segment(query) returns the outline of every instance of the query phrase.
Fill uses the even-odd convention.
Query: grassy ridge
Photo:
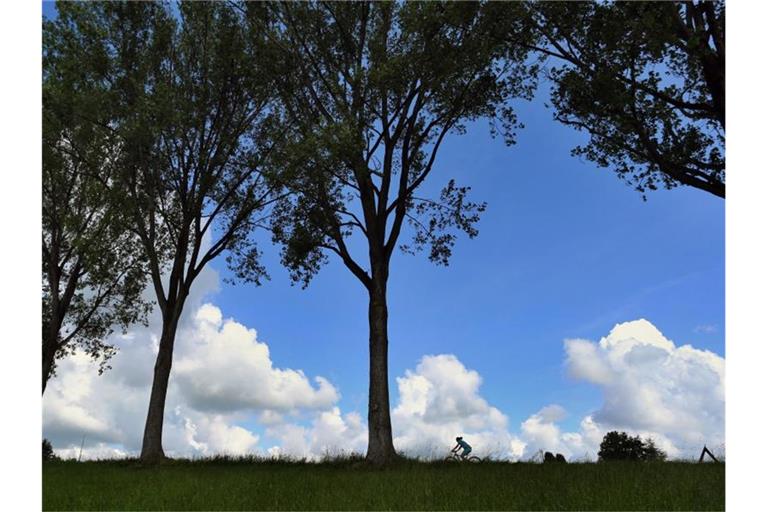
[[[43,469],[43,510],[409,510],[725,510],[725,464],[657,463],[544,464],[470,463],[420,463],[407,461],[387,470],[374,469],[353,461],[319,464],[220,461],[175,461],[155,467],[143,467],[135,461],[76,462],[72,461],[45,463]]]

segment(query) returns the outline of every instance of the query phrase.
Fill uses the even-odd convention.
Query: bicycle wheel
[[[476,463],[480,463],[481,461],[482,460],[478,457],[476,456],[472,456],[467,459],[469,462]]]
[[[446,462],[457,462],[458,460],[458,458],[454,456],[448,456],[443,460]]]

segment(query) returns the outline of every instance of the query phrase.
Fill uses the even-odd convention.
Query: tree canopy
[[[388,381],[388,281],[395,252],[426,253],[431,262],[447,266],[459,235],[475,238],[486,203],[471,197],[471,189],[443,172],[439,152],[448,139],[462,135],[470,123],[485,119],[492,135],[514,145],[520,124],[511,101],[532,98],[545,68],[556,120],[587,133],[589,140],[572,152],[614,171],[639,192],[685,185],[725,197],[725,3],[695,2],[540,2],[518,3],[484,2],[119,2],[57,3],[58,19],[44,22],[43,116],[43,391],[58,359],[80,346],[106,367],[115,348],[105,342],[113,329],[144,320],[150,305],[141,292],[151,293],[163,318],[141,454],[144,461],[161,460],[163,420],[177,328],[194,281],[213,259],[224,256],[236,280],[258,284],[267,277],[256,241],[260,228],[269,232],[293,281],[306,287],[330,257],[338,257],[368,293],[369,349],[368,460],[378,464],[394,460]],[[650,441],[611,431],[601,443],[600,459],[663,459],[666,455]],[[435,193],[425,192],[440,174]]]
[[[479,35],[484,21],[476,4],[408,4],[403,6],[359,3],[347,6],[322,4],[279,6],[285,59],[293,59],[298,73],[283,76],[278,88],[292,140],[279,159],[284,170],[280,177],[296,195],[282,204],[281,215],[274,219],[275,239],[284,244],[283,260],[296,279],[307,283],[329,251],[338,255],[365,286],[370,284],[363,265],[356,263],[344,240],[356,231],[372,242],[378,242],[387,262],[396,248],[404,223],[413,227],[411,242],[400,246],[409,253],[428,247],[431,261],[447,265],[457,231],[476,236],[475,224],[485,205],[468,201],[469,187],[462,187],[449,179],[438,198],[419,197],[416,193],[435,165],[439,149],[449,133],[462,134],[466,122],[482,118],[493,120],[492,128],[512,144],[518,123],[514,111],[504,103],[513,96],[529,97],[533,88],[526,78],[527,66],[501,62],[499,45]]]
[[[552,82],[551,99],[557,120],[589,134],[589,142],[573,149],[574,156],[582,156],[602,167],[613,168],[620,178],[641,192],[684,185],[694,187],[725,198],[725,2],[691,1],[686,2],[537,2],[528,4],[529,12],[525,17],[539,40],[531,47],[547,60],[547,78]],[[517,30],[507,30],[503,36],[513,45],[526,44],[517,37]],[[513,27],[522,23],[516,18]]]
[[[600,445],[598,456],[600,461],[622,460],[662,461],[666,459],[666,453],[657,446],[651,437],[643,441],[639,436],[630,436],[625,432],[612,431],[606,433]]]
[[[272,116],[273,82],[267,73],[269,56],[263,31],[251,30],[246,39],[240,17],[228,4],[212,2],[169,4],[150,2],[108,2],[59,6],[61,22],[77,52],[87,55],[80,64],[86,72],[99,74],[114,117],[107,123],[91,120],[117,139],[119,148],[114,158],[118,172],[109,185],[115,201],[140,244],[150,286],[162,315],[162,327],[141,457],[147,461],[164,457],[161,441],[165,400],[177,326],[192,284],[209,262],[226,251],[236,279],[258,283],[265,275],[253,233],[265,223],[266,209],[278,189],[265,181],[262,172],[277,139],[272,133],[281,129]]]
[[[411,253],[427,248],[430,260],[446,266],[458,233],[477,236],[476,223],[486,204],[469,200],[469,189],[446,176],[443,189],[436,198],[419,195],[420,188],[438,164],[438,152],[449,134],[462,134],[467,122],[485,118],[511,144],[518,124],[514,111],[506,103],[511,97],[529,97],[533,90],[523,52],[506,59],[512,52],[484,36],[486,19],[477,3],[282,3],[270,5],[280,61],[295,72],[282,74],[276,85],[285,125],[290,127],[280,156],[277,182],[291,193],[277,205],[272,220],[274,240],[282,245],[282,260],[297,281],[307,284],[331,253],[338,256],[369,293],[370,363],[368,460],[384,463],[394,456],[389,415],[386,290],[392,255],[397,247]],[[365,254],[355,254],[347,240],[356,235],[366,248]],[[400,243],[404,228],[410,229],[411,242]],[[247,14],[252,3],[242,7]]]
[[[105,369],[116,348],[106,341],[115,326],[126,328],[133,323],[144,320],[150,304],[140,296],[145,284],[144,266],[139,244],[110,188],[116,177],[120,142],[108,127],[114,120],[114,113],[104,84],[95,68],[100,64],[83,49],[83,40],[69,30],[73,22],[73,11],[64,7],[56,21],[44,23],[43,91],[42,248],[42,285],[43,393],[49,379],[55,372],[56,361],[80,348],[99,361],[100,372]]]

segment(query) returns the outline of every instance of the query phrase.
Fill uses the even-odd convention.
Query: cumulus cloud
[[[343,415],[338,407],[334,407],[330,410],[321,412],[315,416],[310,426],[306,427],[292,423],[284,423],[267,428],[267,435],[280,441],[280,445],[273,446],[266,451],[272,456],[286,456],[311,460],[318,460],[327,456],[332,457],[364,452],[367,446],[367,426],[358,412],[351,412]]]
[[[673,456],[682,454],[706,443],[711,446],[724,443],[724,390],[725,362],[723,358],[709,351],[697,349],[689,345],[677,346],[648,321],[642,319],[616,325],[608,335],[596,343],[585,340],[565,340],[567,368],[572,376],[599,386],[604,396],[603,406],[591,415],[593,420],[605,430],[626,430],[653,437]]]
[[[562,406],[553,404],[544,407],[521,422],[517,431],[507,428],[508,418],[480,396],[481,377],[476,371],[468,369],[453,355],[425,356],[415,370],[409,370],[397,380],[400,399],[393,412],[396,448],[417,455],[435,455],[434,450],[459,433],[464,433],[477,450],[510,459],[532,458],[541,450],[563,453],[568,458],[595,460],[603,435],[610,430],[622,430],[645,438],[650,437],[672,457],[690,457],[704,445],[715,446],[724,444],[724,359],[716,354],[687,345],[678,347],[647,320],[642,319],[617,325],[598,342],[581,339],[565,340],[566,366],[569,376],[599,386],[603,396],[602,407],[583,416],[576,431],[564,431],[561,424],[568,414]]]
[[[427,355],[396,379],[398,391],[392,414],[395,448],[410,456],[443,457],[458,434],[467,438],[477,455],[513,460],[534,458],[542,450],[562,453],[570,459],[595,459],[604,432],[616,429],[651,438],[672,456],[691,456],[692,450],[724,442],[724,358],[688,345],[678,347],[649,322],[641,320],[620,324],[598,342],[571,338],[564,342],[566,370],[571,377],[596,385],[602,391],[603,403],[596,411],[584,411],[576,431],[566,431],[561,426],[569,415],[564,407],[551,403],[510,427],[510,419],[481,395],[483,378],[451,354]],[[318,460],[324,456],[366,452],[367,426],[359,411],[343,412],[338,406],[340,392],[324,377],[308,378],[301,370],[275,367],[266,343],[259,340],[256,331],[224,315],[218,307],[201,301],[204,294],[198,292],[198,301],[192,304],[180,323],[176,357],[166,409],[163,445],[169,456],[211,455],[220,453],[288,456]],[[154,361],[152,335],[157,324],[115,338],[121,349],[113,361],[113,370],[98,377],[93,362],[82,352],[61,362],[58,376],[51,381],[44,397],[44,432],[63,457],[77,457],[83,436],[86,440],[82,458],[105,458],[139,454]]]
[[[522,441],[507,431],[508,418],[496,408],[491,406],[480,394],[481,378],[478,372],[466,368],[456,356],[448,354],[424,356],[414,370],[407,370],[404,376],[397,378],[399,400],[392,414],[395,448],[409,455],[427,457],[436,457],[447,454],[453,444],[453,439],[460,435],[469,438],[476,454],[483,456],[494,456],[502,458],[514,458],[522,455]]]
[[[528,450],[539,448],[553,450],[560,445],[561,432],[556,423],[565,417],[564,409],[556,405],[552,405],[544,408],[537,413],[532,415],[521,424],[521,432],[526,442]],[[551,414],[550,409],[557,409],[557,414]]]
[[[561,454],[571,460],[592,460],[596,458],[600,442],[604,433],[600,426],[596,424],[591,416],[586,416],[581,420],[579,431],[575,432],[564,432],[558,424],[567,416],[565,409],[558,405],[554,404],[542,409],[522,422],[520,426],[520,438],[523,444],[522,458],[536,460],[543,450]]]
[[[91,441],[112,442],[117,441],[115,433],[110,426],[98,412],[88,407],[87,398],[93,393],[94,381],[91,374],[95,369],[90,357],[82,351],[78,351],[72,356],[60,363],[58,371],[59,378],[52,381],[53,384],[45,396],[44,419],[44,429],[55,432],[56,440],[74,444],[86,435]]]
[[[567,355],[566,364],[569,370],[570,375],[576,379],[588,380],[594,383],[601,384],[606,384],[610,382],[611,378],[611,370],[599,355],[597,345],[588,340],[576,339],[571,339],[566,341]]]
[[[213,270],[205,269],[197,280],[179,324],[174,361],[166,404],[163,445],[168,456],[263,453],[259,435],[252,429],[259,424],[268,425],[281,423],[285,412],[319,414],[332,410],[339,398],[337,389],[322,376],[311,380],[300,370],[275,367],[266,344],[257,340],[255,331],[231,319],[224,319],[220,309],[202,300],[218,288],[218,277]],[[120,349],[111,362],[113,369],[99,376],[96,367],[87,355],[81,352],[60,361],[56,376],[50,381],[43,399],[43,435],[51,440],[58,454],[65,457],[78,457],[84,439],[82,459],[139,455],[156,351],[156,333],[160,331],[161,318],[155,309],[147,327],[136,326],[126,334],[115,334],[111,339]]]
[[[56,455],[64,459],[96,460],[105,459],[125,458],[129,455],[126,451],[105,443],[98,443],[91,446],[81,448],[77,446],[72,445],[66,448],[56,449]]]
[[[182,417],[184,423],[185,441],[200,454],[205,456],[218,454],[237,455],[252,453],[259,441],[259,436],[240,426],[229,424],[226,418],[222,415],[200,416],[196,420],[189,415],[183,415],[179,408],[176,413]]]
[[[116,369],[98,377],[96,365],[84,352],[78,351],[72,356],[61,361],[57,370],[57,376],[50,381],[43,399],[43,434],[52,441],[54,447],[80,447],[84,437],[87,446],[96,448],[103,444],[120,444],[129,451],[137,446],[143,426],[142,415],[146,410],[149,393],[147,386],[141,388],[132,386],[132,370],[119,363],[120,359],[132,351],[128,347],[125,352],[117,355],[112,363]],[[152,354],[145,362],[152,368]]]
[[[315,377],[315,388],[301,370],[274,368],[267,344],[257,341],[257,332],[231,319],[224,321],[220,310],[211,304],[204,304],[195,315],[195,326],[188,350],[175,365],[175,376],[180,390],[187,404],[200,411],[229,412],[246,409],[255,409],[282,412],[300,409],[327,409],[339,400],[339,394],[333,385],[323,377]]]

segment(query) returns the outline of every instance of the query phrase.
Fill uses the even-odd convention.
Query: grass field
[[[548,464],[484,462],[479,464],[461,463],[424,463],[405,461],[387,469],[375,469],[353,461],[314,464],[223,459],[196,461],[171,461],[155,467],[143,467],[134,460],[87,462],[64,461],[44,463],[43,468],[43,510],[725,510],[725,464],[663,463],[616,463]]]

